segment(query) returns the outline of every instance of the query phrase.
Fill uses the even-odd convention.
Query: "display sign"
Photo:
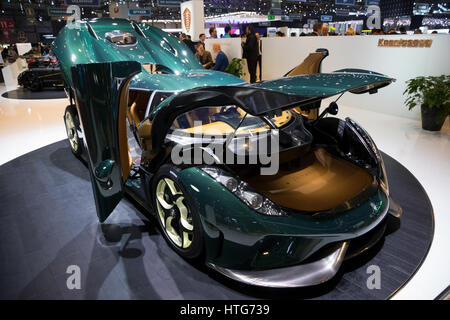
[[[179,7],[180,5],[183,1],[181,0],[158,0],[157,2],[157,6],[174,7]]]
[[[337,5],[355,5],[355,0],[336,0],[335,3]]]
[[[281,21],[286,22],[292,22],[293,20],[290,16],[286,16],[285,15],[281,16]]]
[[[15,32],[15,28],[14,21],[13,19],[0,19],[0,27],[1,31],[0,36],[0,42],[3,43],[10,43],[12,38],[13,33]]]
[[[424,48],[422,47],[430,48],[432,45],[433,40],[429,39],[421,40],[407,40],[403,39],[395,40],[390,40],[382,39],[382,38],[378,40],[378,47],[416,47],[414,48],[420,47]]]
[[[208,11],[208,13],[218,15],[222,14],[226,14],[230,11],[226,8],[209,8]]]
[[[294,13],[287,15],[293,20],[302,20],[303,16],[302,14],[298,13]]]
[[[48,10],[48,15],[51,17],[61,17],[70,16],[70,15],[74,14],[74,11],[68,12],[67,8],[59,7],[49,7]]]
[[[280,16],[284,13],[283,12],[281,8],[281,0],[271,0],[271,7],[268,15],[273,16]]]
[[[180,6],[182,32],[192,37],[192,39],[198,39],[200,34],[205,32],[204,7],[204,2],[202,1],[191,0],[191,1],[182,2]]]
[[[336,10],[335,8],[335,12],[336,16],[349,16],[350,10],[348,9],[341,9],[337,8]]]
[[[380,0],[366,0],[365,6],[367,7],[369,6],[376,5],[374,6],[379,6],[380,2]]]
[[[126,3],[124,4],[119,4],[118,2],[114,3],[115,2],[110,2],[109,5],[109,13],[110,17],[115,18],[121,18],[125,19],[128,18],[128,7]]]
[[[274,16],[281,16],[283,13],[281,8],[271,8],[269,12],[269,15]]]
[[[333,19],[334,18],[330,15],[321,15],[321,21],[324,22],[331,22]]]
[[[133,8],[128,10],[128,16],[150,16],[151,14],[151,9],[149,8]]]
[[[33,25],[34,25],[37,23],[35,11],[32,5],[30,4],[24,4],[23,6],[28,24]]]
[[[12,19],[0,19],[0,29],[3,30],[15,29],[14,20]]]
[[[82,7],[99,7],[100,5],[100,0],[64,0],[64,4],[68,6],[72,5],[76,5]]]
[[[269,22],[260,22],[259,21],[258,26],[263,27],[270,27],[271,23]]]
[[[307,22],[308,25],[313,25],[317,23],[319,21],[316,19],[308,19]]]
[[[429,13],[430,9],[430,5],[427,3],[415,3],[413,10],[413,14],[416,15],[425,15]]]

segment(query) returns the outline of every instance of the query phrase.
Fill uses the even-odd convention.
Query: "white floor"
[[[435,234],[431,248],[425,261],[414,277],[410,280],[408,284],[395,295],[392,299],[433,299],[443,291],[450,283],[450,258],[449,254],[450,240],[449,228],[450,224],[449,184],[450,178],[450,122],[448,118],[441,132],[437,133],[426,132],[421,129],[419,121],[368,111],[363,109],[346,107],[341,106],[340,117],[350,116],[363,126],[372,136],[380,149],[396,159],[412,172],[422,184],[429,196],[434,209],[435,219]],[[62,139],[66,138],[63,116],[64,110],[68,103],[68,99],[40,100],[17,100],[0,97],[0,165],[26,153]],[[0,95],[6,91],[5,86],[0,86]]]

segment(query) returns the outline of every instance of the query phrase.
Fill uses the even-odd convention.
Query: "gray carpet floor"
[[[386,299],[410,278],[426,256],[433,237],[434,223],[432,209],[428,198],[420,184],[408,170],[387,155],[383,155],[386,162],[391,192],[403,208],[404,212],[400,225],[389,221],[387,235],[376,246],[361,256],[344,262],[340,272],[333,280],[323,285],[311,288],[280,290],[254,288],[231,281],[211,271],[202,265],[194,265],[184,260],[170,249],[159,232],[156,221],[129,199],[123,199],[107,222],[120,226],[120,241],[112,243],[105,240],[95,212],[95,206],[87,169],[84,164],[72,155],[67,141],[60,141],[25,155],[0,166],[0,299],[253,299],[257,298],[290,299]],[[381,271],[381,288],[370,290],[366,287],[367,269],[371,265],[378,265]],[[81,289],[68,290],[66,282],[69,276],[66,272],[69,265],[79,265],[81,273]]]

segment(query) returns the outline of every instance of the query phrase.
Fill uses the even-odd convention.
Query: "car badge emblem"
[[[191,10],[190,12],[189,8],[185,8],[185,10],[183,12],[183,18],[185,27],[187,32],[190,32],[191,22]]]

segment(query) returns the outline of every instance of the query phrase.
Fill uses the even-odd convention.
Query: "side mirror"
[[[331,102],[328,108],[328,113],[332,115],[337,115],[339,110],[339,108],[336,102]]]

